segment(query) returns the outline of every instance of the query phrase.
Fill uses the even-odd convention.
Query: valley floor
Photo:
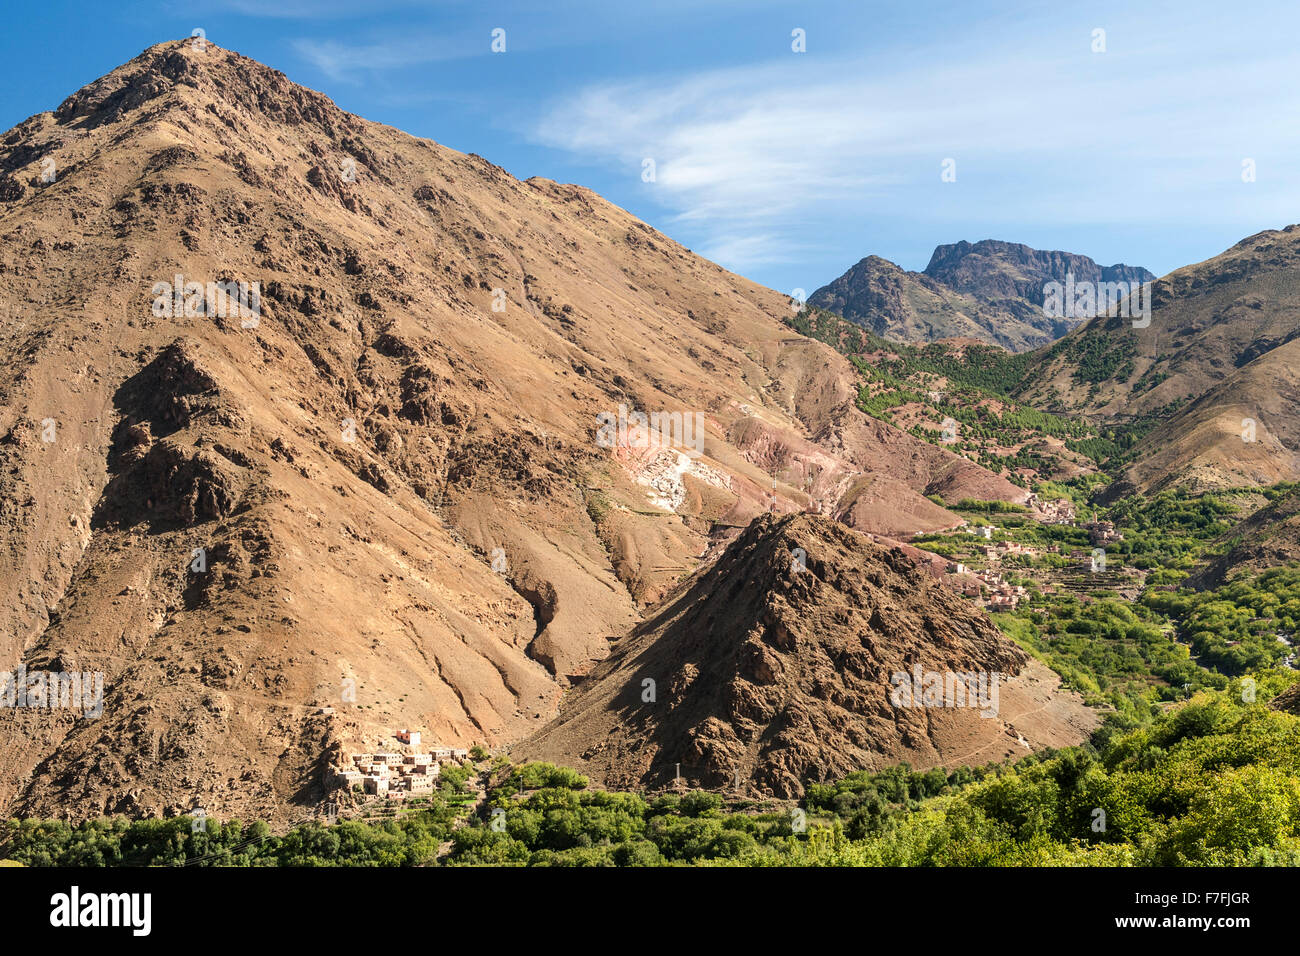
[[[603,790],[575,770],[478,750],[463,764],[446,764],[436,792],[401,803],[344,792],[335,795],[327,822],[312,807],[298,823],[274,829],[261,822],[193,820],[10,821],[0,839],[4,859],[26,866],[505,865],[1003,865],[1058,866],[1300,865],[1300,721],[1293,646],[1300,615],[1300,567],[1277,568],[1200,592],[1180,585],[1225,549],[1224,535],[1243,515],[1291,491],[1287,487],[1211,496],[1172,493],[1095,510],[1075,487],[1082,522],[1043,523],[1015,510],[963,513],[976,535],[963,529],[923,536],[915,542],[975,575],[991,569],[1024,592],[1016,606],[990,610],[1003,631],[1087,698],[1105,720],[1086,744],[986,764],[920,771],[902,765],[810,785],[798,801],[763,797],[742,786],[699,789],[678,780],[661,789],[636,792]],[[1092,570],[1098,521],[1111,521],[1103,570]],[[1072,562],[1071,551],[1089,555],[1086,569]]]

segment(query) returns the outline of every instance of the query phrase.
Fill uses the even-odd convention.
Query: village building
[[[1094,521],[1083,525],[1089,531],[1089,540],[1094,545],[1100,545],[1111,542],[1123,540],[1123,535],[1116,530],[1112,522],[1108,521]]]
[[[366,775],[360,771],[355,769],[347,768],[348,769],[335,770],[333,782],[335,786],[351,788],[352,786],[362,785]]]
[[[433,792],[441,775],[441,762],[468,759],[468,750],[460,748],[436,747],[421,750],[421,733],[403,728],[394,733],[394,739],[412,751],[407,753],[384,751],[373,753],[355,753],[349,757],[354,766],[334,770],[326,776],[326,786],[353,788],[360,785],[366,794],[393,800],[402,799],[407,795],[429,794]]]

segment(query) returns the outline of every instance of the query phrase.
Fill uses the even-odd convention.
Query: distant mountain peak
[[[1045,285],[1063,281],[1071,274],[1076,281],[1146,283],[1156,277],[1146,269],[1124,265],[1101,266],[1089,257],[1066,252],[1038,250],[1020,243],[986,239],[974,243],[964,240],[936,247],[924,272],[909,272],[880,256],[866,256],[838,279],[812,293],[809,304],[830,309],[886,338],[907,342],[926,342],[955,337],[973,338],[1018,352],[1045,345],[1069,331],[1078,321],[1047,316],[1042,308]]]
[[[1051,281],[1064,282],[1068,274],[1072,274],[1076,281],[1121,281],[1140,284],[1152,281],[1157,277],[1146,268],[1123,265],[1102,266],[1087,256],[1056,250],[1038,250],[1023,244],[990,239],[973,242],[962,241],[936,247],[924,274],[943,282],[951,288],[990,301],[1003,297],[1024,298],[1041,302],[1042,286]]]

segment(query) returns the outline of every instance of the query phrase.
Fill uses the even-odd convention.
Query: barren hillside
[[[1133,316],[1096,318],[1044,351],[1016,396],[1035,407],[1084,416],[1095,422],[1149,421],[1156,426],[1133,451],[1135,462],[1114,492],[1146,491],[1176,483],[1199,489],[1265,484],[1300,477],[1299,389],[1295,372],[1300,318],[1300,225],[1250,236],[1214,258],[1176,270],[1153,283],[1149,325],[1135,328]]]
[[[582,767],[610,786],[666,786],[679,771],[687,785],[750,788],[781,797],[799,796],[808,781],[832,780],[856,769],[878,769],[904,761],[917,768],[984,763],[1022,755],[1034,748],[1078,744],[1098,721],[1075,694],[1059,690],[1059,678],[1007,640],[983,612],[935,581],[898,550],[888,550],[823,517],[767,515],[752,524],[712,566],[699,572],[630,635],[616,643],[615,650],[566,701],[558,720],[515,749],[516,753]],[[919,698],[896,698],[898,675],[998,674],[996,695],[988,683],[977,707],[970,700],[922,706]]]
[[[25,814],[166,813],[193,808],[263,817],[315,798],[322,755],[342,739],[411,724],[444,743],[517,741],[550,719],[570,678],[584,673],[721,539],[765,511],[820,509],[896,535],[956,521],[922,496],[938,482],[954,497],[1019,498],[1020,489],[951,454],[866,418],[853,407],[856,378],[841,355],[784,327],[789,301],[699,257],[587,190],[535,178],[521,183],[491,163],[350,115],[272,70],[227,50],[180,41],[161,44],[0,137],[0,454],[4,668],[103,671],[106,705],[97,720],[64,710],[0,711],[0,811]],[[699,451],[599,441],[598,423],[621,409],[699,417]],[[256,284],[262,294],[251,318],[222,301],[220,282]],[[864,481],[889,493],[858,507]],[[817,483],[810,458],[838,477]]]

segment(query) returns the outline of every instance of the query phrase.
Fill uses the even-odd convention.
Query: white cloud
[[[367,72],[397,69],[428,63],[460,59],[488,53],[488,42],[480,36],[477,43],[467,38],[456,39],[423,37],[413,38],[390,37],[371,43],[342,43],[331,40],[297,39],[291,43],[299,55],[333,80],[356,83]]]
[[[204,8],[254,17],[290,20],[294,19],[309,20],[348,19],[361,18],[371,19],[378,14],[401,8],[427,7],[428,0],[330,0],[273,0],[212,0],[208,4],[199,6],[196,11],[202,13]]]
[[[786,260],[794,249],[786,237],[768,233],[756,234],[724,234],[712,236],[709,244],[698,252],[711,261],[727,264],[743,263],[746,267],[775,263]]]
[[[698,234],[715,259],[736,270],[792,256],[812,225],[862,217],[884,220],[906,218],[1003,222],[1018,217],[1037,224],[1059,219],[1140,226],[1207,213],[1188,204],[1188,194],[1222,172],[1224,187],[1231,184],[1242,157],[1264,152],[1296,155],[1300,134],[1281,117],[1294,114],[1296,92],[1277,80],[1288,69],[1283,61],[1221,62],[1190,56],[1186,46],[1122,54],[1049,56],[1031,51],[1013,60],[974,44],[963,61],[927,57],[921,50],[910,64],[892,69],[865,62],[831,62],[793,55],[783,62],[662,79],[594,85],[554,103],[529,133],[539,141],[639,180],[644,157],[655,159],[656,179],[646,194]],[[1249,202],[1279,210],[1295,191],[1265,198],[1262,188]],[[940,183],[940,162],[949,156],[957,159],[957,183]]]

